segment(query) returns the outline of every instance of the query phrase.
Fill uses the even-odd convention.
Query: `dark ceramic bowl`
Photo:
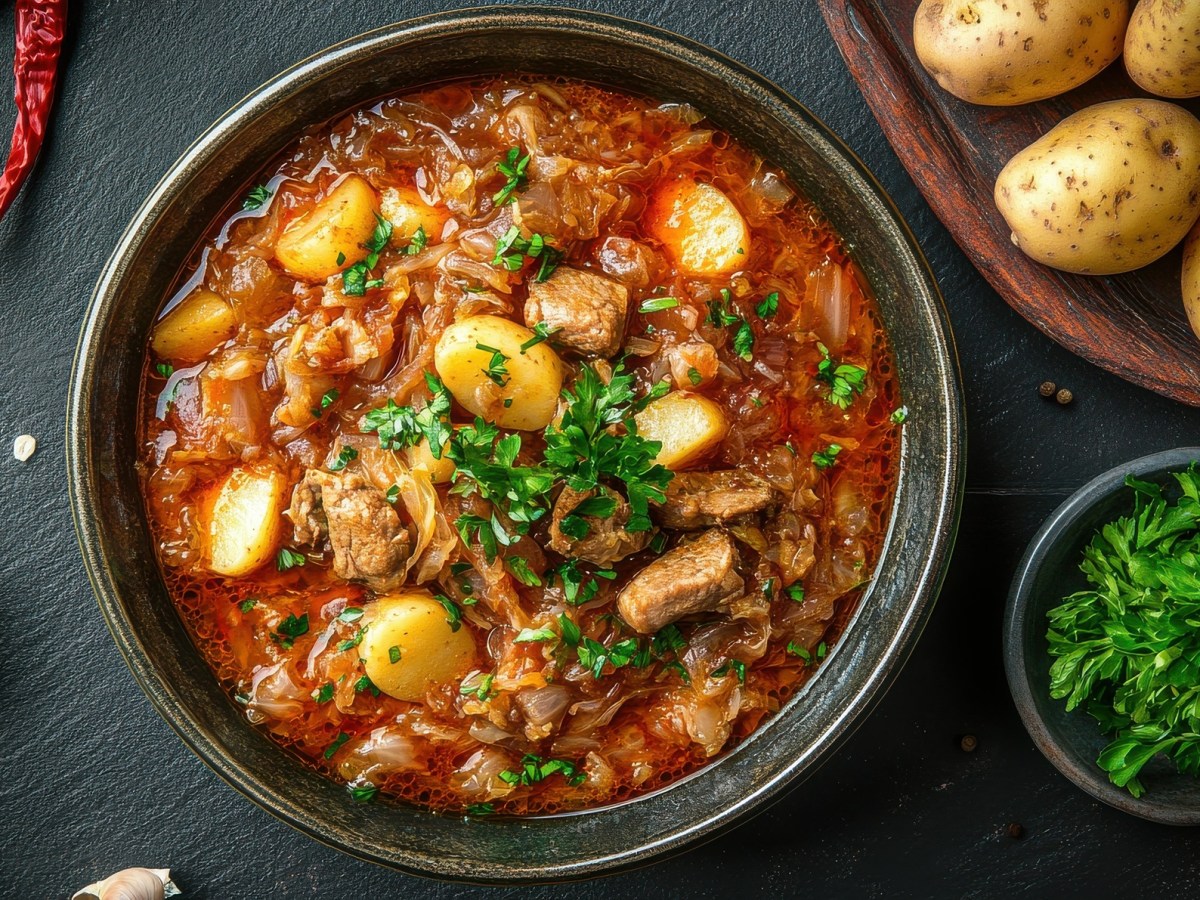
[[[1068,595],[1088,587],[1079,567],[1085,547],[1103,525],[1134,510],[1134,494],[1124,483],[1126,475],[1161,484],[1174,483],[1169,473],[1183,470],[1200,457],[1199,447],[1176,449],[1153,454],[1116,467],[1085,484],[1047,519],[1026,551],[1014,578],[1005,613],[1004,654],[1008,684],[1026,728],[1047,759],[1075,784],[1094,797],[1118,809],[1151,821],[1179,825],[1200,825],[1200,779],[1179,774],[1172,762],[1157,757],[1141,771],[1147,792],[1139,799],[1113,784],[1095,761],[1107,742],[1094,719],[1080,708],[1068,713],[1064,701],[1052,700],[1049,693],[1051,659],[1046,638],[1048,611]]]
[[[376,862],[425,875],[482,882],[540,881],[582,877],[645,863],[744,819],[814,770],[846,737],[897,675],[930,613],[950,552],[960,506],[964,443],[959,377],[946,316],[933,278],[909,230],[861,162],[801,105],[755,73],[703,47],[653,28],[605,16],[575,11],[506,7],[448,13],[378,30],[344,42],[290,69],[236,105],[181,157],[137,213],[99,280],[80,339],[69,401],[68,450],[71,496],[82,552],[103,614],[131,670],[159,712],[209,767],[259,805],[324,843]],[[136,471],[135,407],[142,356],[160,302],[209,221],[307,126],[424,81],[506,71],[572,75],[670,101],[688,101],[783,169],[821,207],[844,238],[877,295],[890,333],[910,421],[905,428],[890,527],[874,584],[819,676],[752,738],[702,771],[652,795],[599,811],[520,820],[467,821],[386,802],[357,805],[341,786],[312,772],[250,725],[223,692],[189,638],[162,583],[150,541]]]

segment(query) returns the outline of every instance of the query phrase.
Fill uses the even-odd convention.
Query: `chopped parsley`
[[[698,386],[703,380],[702,374],[694,367],[690,367],[687,372],[687,377],[693,386]]]
[[[470,816],[480,817],[494,814],[495,810],[494,805],[490,803],[475,803],[467,806],[465,809],[466,814]]]
[[[399,646],[393,645],[388,648],[388,655],[390,664],[398,664],[401,660],[401,651]]]
[[[529,239],[522,237],[519,226],[513,225],[497,241],[492,265],[514,273],[522,268],[526,259],[538,261],[539,265],[534,276],[534,281],[539,283],[548,280],[564,255],[563,251],[556,249],[549,244],[545,236],[534,232]]]
[[[759,318],[768,318],[772,317],[777,313],[779,305],[779,297],[778,292],[772,292],[755,306],[755,312]]]
[[[488,379],[498,386],[503,387],[507,385],[510,374],[505,365],[510,358],[497,349],[480,343],[476,343],[476,349],[491,354],[489,363],[482,371]]]
[[[425,249],[428,243],[428,236],[424,229],[423,225],[419,225],[413,234],[404,250],[405,254],[411,256],[416,255]]]
[[[401,450],[418,444],[423,437],[427,441],[431,455],[436,459],[441,459],[443,448],[452,432],[447,419],[452,405],[450,394],[436,375],[426,372],[424,378],[432,397],[420,412],[409,406],[400,407],[391,399],[383,406],[370,411],[362,417],[362,431],[377,433],[381,449],[390,450]]]
[[[452,632],[456,632],[461,628],[462,615],[461,610],[454,601],[442,594],[437,594],[433,597],[443,606],[447,614],[447,623],[450,627]]]
[[[658,312],[678,307],[680,304],[676,297],[659,297],[643,300],[639,307],[638,312],[642,314],[646,314]]]
[[[806,648],[794,642],[789,642],[786,648],[786,652],[803,660],[807,666],[812,660],[812,655]]]
[[[250,597],[243,600],[240,605],[240,609],[242,613],[247,613],[254,609],[257,603],[257,598]]]
[[[341,642],[337,646],[337,651],[342,652],[352,650],[360,645],[368,626],[361,626],[356,632],[353,637]]]
[[[894,424],[904,424],[909,419],[909,411],[907,406],[901,406],[894,410],[890,416],[890,421]]]
[[[555,641],[559,639],[559,635],[551,628],[547,626],[538,629],[524,628],[513,638],[513,643],[541,643]]]
[[[462,680],[459,692],[461,696],[474,696],[481,702],[487,700],[491,690],[495,676],[490,673],[475,673]]]
[[[174,367],[169,363],[158,363],[155,367],[156,372],[164,379],[170,378],[174,371]]]
[[[616,577],[616,572],[612,570],[598,570],[593,573],[595,577],[585,577],[580,571],[578,561],[574,559],[570,559],[551,571],[550,576],[551,583],[555,575],[562,582],[564,591],[564,598],[569,605],[581,605],[590,601],[599,592],[599,583],[594,579],[598,577],[613,581]]]
[[[513,193],[524,189],[527,180],[526,169],[531,157],[527,154],[521,157],[520,146],[514,146],[508,150],[503,160],[496,164],[496,170],[506,178],[506,184],[493,195],[493,202],[498,206],[505,204],[514,200]]]
[[[735,673],[740,684],[745,684],[746,672],[746,666],[744,662],[734,659],[730,659],[717,669],[711,672],[711,677],[718,678],[727,676],[731,671]]]
[[[536,345],[545,341],[551,336],[561,330],[561,328],[550,330],[548,326],[545,322],[538,322],[532,328],[534,336],[520,345],[520,351],[523,356],[528,349]]]
[[[294,644],[295,639],[304,635],[309,631],[309,618],[307,612],[298,617],[294,613],[289,613],[285,620],[279,625],[276,633],[272,635],[272,639],[284,650],[290,650]]]
[[[709,312],[704,322],[718,328],[724,328],[737,324],[741,321],[740,317],[730,311],[729,306],[731,302],[731,292],[727,289],[721,289],[719,300],[708,301],[707,305]]]
[[[555,774],[561,774],[570,786],[578,786],[586,780],[586,775],[576,764],[560,759],[544,759],[534,754],[527,754],[522,758],[520,771],[503,770],[496,776],[507,784],[527,786],[538,783]]]
[[[348,606],[338,615],[337,620],[347,624],[351,624],[361,619],[364,614],[364,610],[359,607],[352,607]]]
[[[815,451],[812,455],[812,463],[819,469],[828,469],[834,465],[839,454],[843,448],[838,443],[831,443],[826,449]]]
[[[314,407],[311,411],[314,418],[320,418],[325,410],[329,408],[339,397],[339,391],[335,388],[331,388],[322,395],[320,402],[319,407]]]
[[[369,784],[363,784],[361,785],[349,785],[348,788],[353,799],[357,802],[365,803],[373,801],[378,793],[379,789],[377,786]]]
[[[326,682],[317,689],[312,692],[312,696],[318,704],[323,704],[329,702],[334,697],[334,686],[332,682]]]
[[[289,548],[284,547],[279,550],[276,562],[277,570],[281,572],[286,571],[299,566],[304,566],[307,561],[305,555]]]
[[[784,594],[791,600],[798,603],[803,602],[805,595],[803,585],[799,583],[795,583],[784,589]]]
[[[370,272],[378,265],[380,253],[390,242],[393,230],[393,224],[375,213],[376,225],[369,240],[363,245],[368,251],[368,255],[342,272],[343,283],[342,292],[348,296],[363,296],[366,290],[383,286],[383,279],[368,279]]]
[[[519,556],[505,557],[504,564],[506,569],[523,585],[533,587],[542,586],[542,580],[529,566],[527,560]]]
[[[829,385],[828,402],[843,410],[847,409],[856,395],[861,394],[865,388],[866,369],[852,364],[838,363],[830,356],[828,348],[823,343],[818,343],[818,348],[824,356],[818,364],[817,378]]]
[[[350,737],[347,733],[339,731],[338,735],[334,740],[325,750],[323,755],[326,760],[330,760],[341,747],[348,741]]]
[[[329,466],[330,471],[336,472],[345,469],[348,463],[358,457],[358,451],[354,448],[347,445],[343,445],[338,456]]]
[[[385,493],[385,498],[388,503],[395,504],[399,498],[400,490],[399,485],[394,484],[389,487]]]
[[[611,664],[615,669],[624,667],[634,660],[640,649],[636,638],[629,638],[618,642],[609,647],[589,637],[583,637],[576,650],[580,664],[591,671],[593,678],[599,679],[606,664]]]
[[[735,334],[733,341],[733,349],[737,356],[747,362],[752,361],[755,338],[751,327],[748,321],[742,320]]]
[[[582,636],[581,631],[577,624],[564,612],[559,615],[559,620],[562,640],[565,645],[573,649],[579,646]]]
[[[264,185],[260,184],[251,189],[244,200],[242,205],[242,209],[252,211],[261,208],[267,201],[272,196],[273,192]]]

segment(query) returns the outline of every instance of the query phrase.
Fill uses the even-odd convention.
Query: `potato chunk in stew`
[[[723,440],[729,428],[726,416],[715,402],[701,394],[674,391],[652,402],[635,417],[639,434],[648,440],[661,442],[662,446],[656,458],[658,463],[672,470],[683,469],[703,458]]]
[[[357,175],[347,175],[305,214],[290,224],[279,237],[275,250],[276,260],[296,278],[311,282],[323,281],[365,257],[367,252],[363,247],[371,237],[377,223],[378,197],[366,179]]]
[[[151,338],[151,349],[160,359],[178,362],[193,362],[201,359],[218,346],[233,336],[238,326],[236,314],[229,302],[213,292],[201,287],[188,296],[155,325]]]
[[[474,642],[467,630],[450,625],[445,608],[426,592],[411,591],[381,597],[372,604],[364,617],[365,629],[360,650],[367,675],[378,689],[397,699],[416,702],[422,701],[429,687],[463,676],[473,665],[476,654]]]
[[[213,572],[228,576],[243,576],[262,566],[275,554],[281,529],[286,483],[282,473],[272,469],[260,470],[238,467],[225,479],[214,501],[208,527],[210,568]]]
[[[750,248],[750,234],[745,220],[729,198],[713,185],[683,178],[662,188],[654,198],[648,211],[650,231],[663,245],[682,271],[695,276],[716,276],[730,273],[745,267]]]

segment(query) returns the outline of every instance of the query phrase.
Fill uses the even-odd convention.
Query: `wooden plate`
[[[969,104],[942,90],[920,65],[913,50],[912,23],[919,0],[818,0],[824,17],[841,52],[890,143],[930,205],[980,272],[1012,307],[1049,337],[1086,359],[1130,381],[1190,405],[1200,406],[1200,343],[1192,333],[1182,309],[1180,281],[1181,252],[1178,248],[1151,266],[1122,276],[1079,276],[1055,271],[1029,260],[1011,243],[1010,232],[991,200],[995,177],[1008,159],[1070,113],[1097,102],[1146,94],[1129,81],[1120,59],[1094,80],[1060,97],[1019,107],[986,107]],[[1200,102],[1192,99],[1181,104],[1200,116]]]

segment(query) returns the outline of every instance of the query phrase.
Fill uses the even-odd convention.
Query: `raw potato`
[[[702,458],[723,440],[728,430],[728,423],[720,407],[708,398],[696,393],[675,391],[648,404],[644,410],[635,416],[638,434],[648,440],[661,442],[662,446],[655,461],[671,470],[682,469]]]
[[[563,365],[555,352],[546,342],[538,343],[522,352],[520,347],[535,336],[531,330],[510,320],[495,316],[479,315],[465,318],[451,325],[444,331],[435,348],[435,367],[444,384],[465,409],[503,428],[534,431],[544,429],[554,417],[563,378]],[[499,385],[487,375],[493,356],[493,349],[507,357],[502,364],[508,373],[497,376],[505,384]]]
[[[1200,221],[1189,234],[1184,244],[1181,285],[1184,307],[1194,334],[1200,339]]]
[[[277,241],[275,252],[276,259],[293,277],[312,282],[323,281],[366,256],[362,245],[370,239],[377,222],[378,200],[374,190],[362,176],[352,174],[345,177],[305,215],[288,225]]]
[[[1008,106],[1037,101],[1063,93],[1095,77],[1121,54],[1125,29],[1130,17],[1131,0],[923,0],[915,13],[913,33],[916,54],[924,67],[944,89],[963,100],[983,105]]]
[[[200,287],[185,298],[154,326],[151,339],[151,349],[160,359],[187,362],[198,361],[234,335],[238,326],[236,315],[231,305],[216,293]]]
[[[364,619],[366,628],[360,649],[367,675],[379,690],[398,699],[416,702],[423,700],[430,685],[457,680],[471,669],[476,656],[474,640],[465,627],[453,632],[448,621],[446,609],[425,591],[409,591],[402,594],[383,596],[369,606]]]
[[[996,205],[1013,232],[1013,242],[1036,261],[1067,271],[1090,274],[1111,274],[1129,271],[1153,262],[1179,243],[1200,214],[1200,121],[1179,106],[1158,100],[1128,99],[1097,104],[1068,117],[1012,159],[998,175],[994,194]]]
[[[1125,37],[1125,64],[1130,77],[1146,91],[1165,97],[1184,98],[1200,96],[1200,0],[1140,0],[1134,12]]]
[[[441,459],[434,459],[428,441],[423,438],[414,446],[405,449],[405,454],[410,468],[424,467],[429,473],[433,484],[443,484],[449,482],[455,470],[455,465],[447,456],[448,443],[442,450]]]
[[[406,247],[418,228],[423,228],[429,241],[435,242],[440,240],[444,225],[449,216],[448,211],[427,205],[415,187],[389,188],[383,192],[381,203],[382,216],[393,225],[392,244],[399,247]]]
[[[287,482],[279,471],[238,468],[231,473],[222,486],[213,506],[208,530],[209,536],[210,570],[219,574],[235,577],[247,574],[270,560],[275,554],[281,530]]]
[[[665,187],[655,195],[648,210],[648,228],[651,234],[661,242],[680,268],[687,274],[702,276],[716,276],[730,273],[744,266],[750,249],[750,235],[744,218],[726,195],[710,184],[684,179]]]

